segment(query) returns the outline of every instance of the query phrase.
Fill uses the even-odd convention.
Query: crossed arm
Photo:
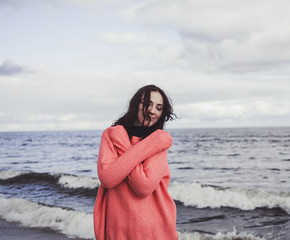
[[[154,191],[164,175],[166,169],[167,159],[167,149],[172,145],[172,139],[169,133],[159,129],[132,147],[126,131],[122,126],[116,126],[106,129],[103,133],[98,161],[98,174],[101,182],[105,188],[112,188],[116,186],[126,179],[127,182],[139,197],[143,197]]]
[[[144,197],[153,192],[156,188],[162,179],[165,174],[167,161],[167,150],[164,150],[147,159],[142,163],[138,164],[134,169],[128,176],[126,179],[128,183],[134,191],[139,197]]]

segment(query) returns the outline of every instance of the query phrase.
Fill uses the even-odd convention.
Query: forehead
[[[152,91],[150,94],[150,101],[151,101],[156,104],[163,104],[163,98],[161,94],[157,91]]]

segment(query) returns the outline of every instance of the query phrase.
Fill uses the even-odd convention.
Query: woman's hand
[[[170,148],[170,147],[172,144],[172,138],[168,132],[164,130],[159,129],[157,130],[151,134],[153,138],[156,138],[156,144],[160,144],[162,147],[162,149],[166,149]]]

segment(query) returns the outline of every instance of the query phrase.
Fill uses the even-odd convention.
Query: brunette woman
[[[94,211],[94,228],[96,240],[178,240],[178,235],[176,229],[176,207],[174,202],[168,192],[168,186],[170,178],[170,174],[167,159],[167,152],[172,143],[172,139],[168,132],[163,130],[164,124],[167,120],[172,120],[175,116],[170,102],[163,90],[153,85],[147,85],[138,90],[130,101],[128,111],[110,127],[103,132],[98,159],[98,174],[101,184],[98,190]]]

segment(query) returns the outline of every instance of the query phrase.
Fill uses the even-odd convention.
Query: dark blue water
[[[171,180],[169,191],[176,203],[178,215],[177,220],[177,227],[180,234],[180,239],[289,239],[290,229],[290,128],[226,128],[222,129],[168,129],[173,138],[173,143],[168,155],[168,160],[171,172]],[[99,184],[97,177],[97,162],[98,152],[102,131],[59,131],[57,132],[28,132],[0,133],[0,216],[7,221],[15,221],[29,227],[42,227],[56,230],[69,236],[89,239],[93,238],[92,214],[94,202]]]

